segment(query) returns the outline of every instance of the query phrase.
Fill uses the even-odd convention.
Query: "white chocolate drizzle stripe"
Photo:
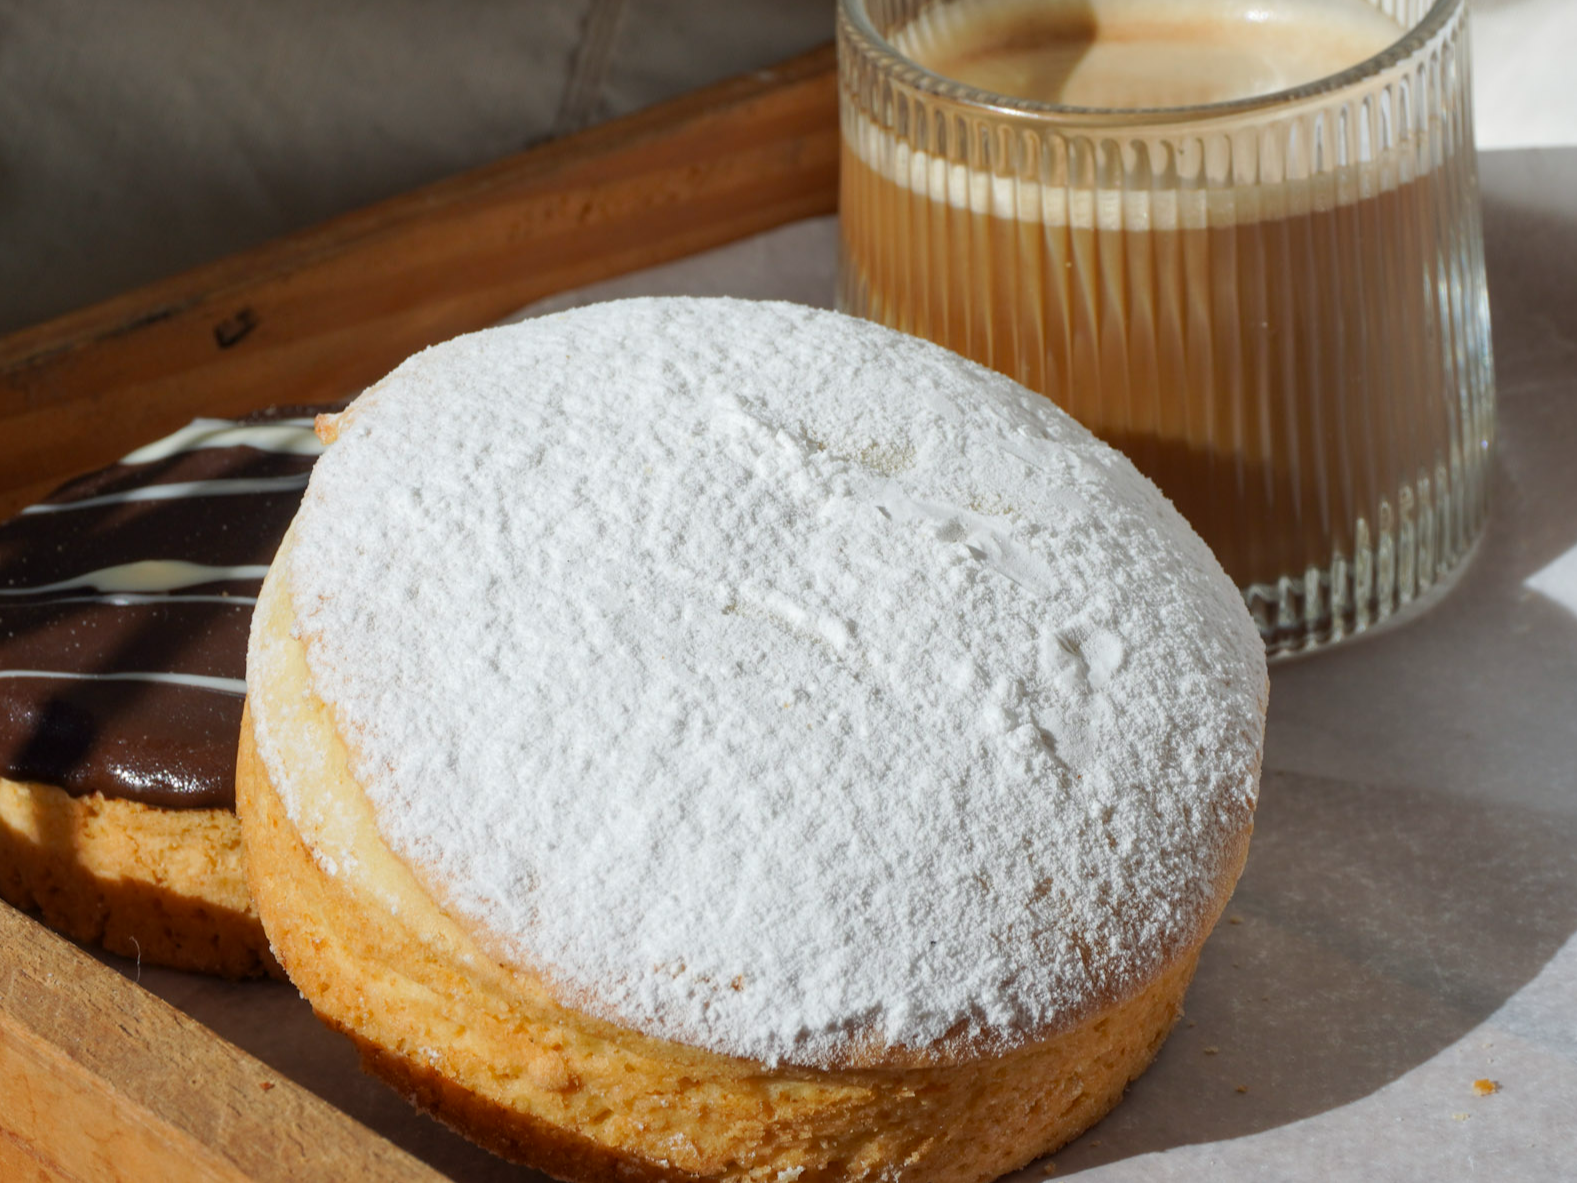
[[[199,675],[156,672],[79,673],[36,670],[0,670],[0,679],[28,678],[57,679],[76,681],[121,681],[163,683],[178,685],[237,696],[244,696],[246,692],[245,680]]]
[[[0,596],[34,595],[89,587],[100,592],[151,592],[172,590],[206,583],[264,579],[268,570],[267,565],[210,566],[178,560],[142,560],[95,570],[79,576],[49,584],[17,588],[0,588]]]
[[[324,446],[314,433],[312,418],[297,418],[247,425],[230,420],[199,418],[183,428],[164,438],[137,449],[121,458],[120,463],[128,465],[149,463],[181,453],[206,448],[245,446],[263,451],[293,455],[316,456],[323,452]]]
[[[32,604],[13,605],[14,608],[37,607],[53,607],[57,605],[95,603],[110,606],[166,605],[171,604],[210,603],[243,607],[254,607],[257,601],[255,596],[212,594],[181,595],[177,594],[146,594],[112,593],[113,594],[60,597]]]
[[[226,478],[144,486],[122,492],[60,503],[41,503],[26,507],[19,516],[64,512],[124,503],[161,501],[216,496],[226,496],[294,491],[306,488],[309,474],[265,478]]]

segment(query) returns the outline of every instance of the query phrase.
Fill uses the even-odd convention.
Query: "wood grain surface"
[[[0,906],[0,1118],[0,1178],[95,1181],[384,1180],[400,1183],[435,1183],[442,1177],[314,1096],[14,910]]]
[[[105,463],[201,414],[233,414],[277,403],[323,401],[353,394],[426,345],[484,325],[542,296],[716,246],[797,218],[831,212],[836,206],[837,124],[831,46],[396,198],[0,340],[0,516],[14,511],[66,474]]]
[[[418,348],[492,322],[534,299],[692,253],[836,207],[838,134],[831,46],[355,213],[0,340],[0,518],[8,515],[76,472],[102,465],[200,415],[229,415],[277,403],[324,401],[357,392]],[[0,903],[0,1182],[20,1181],[439,1180],[427,1167],[9,907]]]

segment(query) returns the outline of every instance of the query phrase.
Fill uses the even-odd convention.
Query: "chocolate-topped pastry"
[[[321,447],[311,428],[315,408],[282,408],[237,420],[202,419],[102,470],[74,479],[0,527],[0,898],[37,911],[63,932],[151,962],[240,976],[271,968],[267,945],[247,897],[233,806],[236,743],[242,711],[247,631],[262,578],[298,505]]]

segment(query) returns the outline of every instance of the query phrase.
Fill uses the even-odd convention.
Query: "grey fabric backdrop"
[[[0,0],[0,332],[9,331],[602,119],[629,112],[696,86],[779,60],[832,37],[832,0],[466,0],[381,0],[200,3],[196,0]]]

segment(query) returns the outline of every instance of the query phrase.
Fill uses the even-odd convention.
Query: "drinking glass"
[[[1373,0],[1398,23],[1399,39],[1382,53],[1330,77],[1280,92],[1201,106],[1139,110],[1075,108],[981,91],[929,72],[894,48],[893,38],[938,0],[841,0],[838,21],[842,143],[840,308],[946,345],[1044,393],[1129,456],[1178,506],[1237,582],[1273,656],[1316,648],[1369,629],[1444,589],[1469,553],[1485,520],[1488,464],[1495,432],[1494,387],[1470,92],[1465,0]]]

